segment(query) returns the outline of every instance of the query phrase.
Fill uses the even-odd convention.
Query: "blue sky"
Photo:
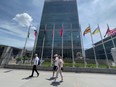
[[[98,24],[99,24],[102,35],[102,38],[105,34],[107,29],[107,24],[109,24],[110,29],[112,29],[116,27],[116,14],[115,16],[116,10],[116,0],[78,0],[78,6],[79,18],[81,26],[82,32],[84,31],[86,27],[90,24],[91,30],[94,31]],[[84,48],[87,49],[92,46],[91,37],[90,39],[90,34],[86,34],[84,38],[83,36]],[[100,40],[101,40],[101,38],[99,34],[99,33],[95,35],[93,35],[93,39],[94,43]]]
[[[24,45],[27,34],[27,31],[30,24],[32,24],[31,30],[30,37],[27,42],[27,48],[32,47],[33,47],[35,37],[34,36],[34,31],[35,27],[39,26],[42,11],[43,7],[44,0],[28,0],[28,3],[27,0],[9,0],[11,1],[5,0],[0,0],[0,44],[8,45],[16,47],[21,47],[21,49]],[[89,23],[93,32],[96,27],[97,29],[97,24],[99,24],[103,37],[107,29],[107,25],[108,23],[111,29],[116,27],[116,14],[115,16],[116,10],[116,0],[78,0],[77,3],[78,4],[79,20],[81,25],[82,33],[88,25]],[[83,36],[84,47],[85,49],[90,48],[92,44],[91,41],[90,34],[86,34],[84,38]],[[94,43],[100,40],[100,36],[101,35],[97,34],[93,36]]]
[[[28,0],[28,3],[27,0],[10,0],[12,1],[4,0],[0,0],[0,44],[13,46],[16,47],[20,47],[20,48],[24,47],[25,40],[27,35],[28,28],[30,24],[32,25],[31,30],[30,37],[27,42],[27,48],[32,47],[33,47],[35,37],[34,36],[34,31],[33,31],[38,25],[39,27],[39,24],[41,16],[43,5],[44,0]]]

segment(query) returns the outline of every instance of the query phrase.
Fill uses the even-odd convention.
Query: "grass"
[[[99,64],[99,68],[108,68],[108,65],[103,64]]]
[[[44,62],[43,61],[42,66],[46,67],[50,67],[51,65],[51,63],[49,62]]]
[[[64,67],[72,67],[72,63],[64,63]]]
[[[116,66],[111,66],[111,68],[116,68]]]
[[[84,68],[84,63],[75,63],[75,67],[80,68]],[[51,63],[47,61],[43,63],[42,66],[46,67],[50,67],[51,65]],[[72,67],[74,65],[72,63],[68,62],[66,63],[65,61],[64,66],[65,67]],[[87,64],[87,66],[85,67],[90,68],[96,68],[96,64],[94,64],[90,63],[92,64]],[[108,66],[104,64],[101,64],[97,67],[100,68],[108,68]],[[116,66],[113,67],[112,65],[111,68],[116,68]]]
[[[84,63],[75,63],[75,67],[80,67],[80,68],[84,67]]]
[[[64,62],[64,67],[73,67],[72,61],[70,60],[65,59]],[[42,66],[47,67],[51,67],[51,63],[49,59],[46,59],[42,64]],[[83,62],[76,62],[74,65],[75,67],[80,68],[84,68],[85,65],[84,64]],[[94,63],[95,64],[91,63],[88,63],[86,66],[88,68],[96,68],[96,64]],[[110,68],[105,64],[99,64],[98,68]],[[24,64],[29,65],[30,65],[29,61],[27,64],[26,62],[22,65],[26,65]],[[116,66],[111,66],[111,68],[116,68]]]

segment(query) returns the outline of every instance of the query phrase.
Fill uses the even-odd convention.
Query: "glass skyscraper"
[[[81,52],[82,54],[81,43],[80,30],[79,23],[77,7],[77,3],[76,0],[45,0],[44,5],[40,27],[38,37],[36,48],[35,52],[39,54],[40,57],[45,58],[50,58],[56,53],[60,55],[64,58],[75,58],[77,53],[77,52]]]

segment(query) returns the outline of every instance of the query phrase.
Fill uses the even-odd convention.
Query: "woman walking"
[[[55,82],[58,77],[59,72],[60,73],[61,79],[62,82],[63,80],[63,74],[62,76],[63,66],[64,62],[62,57],[61,56],[57,57],[59,58],[58,63],[58,67],[57,65],[58,68],[56,74]]]

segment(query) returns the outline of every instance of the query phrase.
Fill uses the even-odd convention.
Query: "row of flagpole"
[[[98,26],[94,31],[92,34],[91,29],[90,24],[85,30],[83,34],[84,36],[86,35],[84,34],[90,33],[92,44],[94,55],[96,66],[97,69],[99,65],[99,64],[97,60],[96,55],[95,48],[92,35],[93,34],[95,34],[99,32],[101,39],[103,47],[104,53],[105,53],[106,61],[108,65],[109,69],[110,67],[110,66],[108,58],[106,51],[106,50],[103,39],[100,28],[99,29],[99,24]],[[70,25],[71,27],[70,26],[71,30],[71,37],[72,51],[72,56],[73,68],[75,63],[74,57],[74,53],[73,42],[72,24]],[[52,39],[52,43],[51,58],[51,67],[52,65],[53,52],[54,44],[54,35],[55,31],[54,33],[55,29],[55,23],[53,26],[53,32],[52,30],[53,35]],[[35,50],[37,42],[39,31],[36,30],[37,35],[35,35],[36,39],[35,37],[34,45],[31,57],[32,59],[33,55],[33,54]],[[43,41],[42,48],[41,59],[42,61],[44,48],[45,40],[45,33],[47,28],[47,24],[46,23],[45,27]],[[113,42],[113,47],[115,47],[115,43],[114,42],[111,33],[112,35],[112,31],[110,30],[108,24],[107,26],[108,28],[106,33],[105,36],[108,34],[110,37],[111,35],[112,44]],[[60,31],[62,38],[62,58],[63,56],[63,32],[64,34],[63,29],[64,29],[63,26],[64,26],[62,23],[62,29],[61,27]],[[27,37],[25,43],[23,51],[23,55],[24,54],[27,41],[27,40],[29,37],[31,25],[30,24],[28,31]],[[85,68],[87,64],[85,56],[84,57],[84,60]],[[82,51],[83,55],[84,55],[83,51],[85,50]],[[80,35],[81,37],[82,35],[82,34]],[[81,31],[81,26],[80,29]],[[83,44],[82,41],[81,43]]]
[[[95,48],[93,40],[92,35],[93,34],[95,34],[99,33],[101,38],[102,43],[104,52],[105,53],[106,61],[106,62],[108,66],[109,69],[110,67],[110,66],[107,54],[105,45],[104,44],[103,38],[101,32],[100,27],[99,29],[99,24],[98,26],[93,32],[92,34],[91,30],[90,24],[85,30],[83,33],[84,37],[86,35],[84,34],[90,33],[92,44],[94,55],[95,60],[96,64],[96,68],[98,68],[99,64],[97,60],[96,55]],[[112,32],[113,31],[109,29],[109,25],[107,25],[108,28],[104,37],[107,35],[111,37],[111,40],[113,44],[113,47],[115,47],[115,45],[114,41],[112,37],[112,35],[114,35],[114,33]],[[114,30],[115,32],[116,30],[116,29]]]
[[[70,24],[71,32],[71,41],[72,55],[72,62],[73,66],[72,64],[73,68],[75,65],[74,53],[73,40],[73,35],[72,28],[72,24]],[[52,61],[53,56],[54,42],[54,38],[55,28],[55,24],[53,25],[52,36],[52,44],[51,57],[51,67],[53,62]],[[42,60],[43,57],[44,48],[45,42],[45,35],[47,27],[47,23],[45,26],[43,39],[42,46],[41,59],[42,61],[43,59]],[[61,50],[62,54],[62,59],[63,57],[63,41],[64,33],[64,29],[63,25],[64,27],[63,23],[60,30],[60,35],[62,39],[62,43],[61,41],[62,45],[62,52]],[[33,52],[34,50],[36,47],[35,47],[37,43],[37,40],[39,32],[37,32],[37,35],[35,39],[36,41],[35,40],[34,45]],[[33,53],[32,51],[32,56],[33,56],[34,51]],[[31,57],[31,58],[32,58],[33,57]]]
[[[30,35],[30,31],[32,26],[30,23],[30,27],[29,25],[28,30],[26,38],[23,49],[22,50],[20,57],[24,57],[23,62],[24,63],[25,62],[26,50],[27,41]],[[37,42],[37,38],[39,37],[37,37],[39,33],[38,25],[35,31],[34,29],[34,35],[35,37],[34,44],[31,55],[31,63],[32,65],[33,54],[34,54]]]
[[[52,43],[51,56],[51,67],[53,62],[52,61],[53,56],[54,42],[54,38],[55,28],[55,24],[53,25],[52,36]],[[75,63],[74,56],[73,44],[73,40],[72,29],[72,24],[70,25],[71,27],[70,26],[71,30],[71,41],[72,47],[71,45],[72,49],[72,56],[73,68]],[[62,52],[61,50],[62,53],[61,54],[63,59],[63,41],[64,33],[64,29],[63,25],[64,27],[63,23],[62,26],[60,30],[60,35],[62,40],[61,43],[62,45],[61,46],[62,50],[61,48]],[[45,33],[44,34],[43,39],[42,46],[41,59],[42,61],[44,49],[45,43],[45,36],[46,38]],[[45,26],[44,33],[45,32],[46,32],[47,27],[47,23]]]

